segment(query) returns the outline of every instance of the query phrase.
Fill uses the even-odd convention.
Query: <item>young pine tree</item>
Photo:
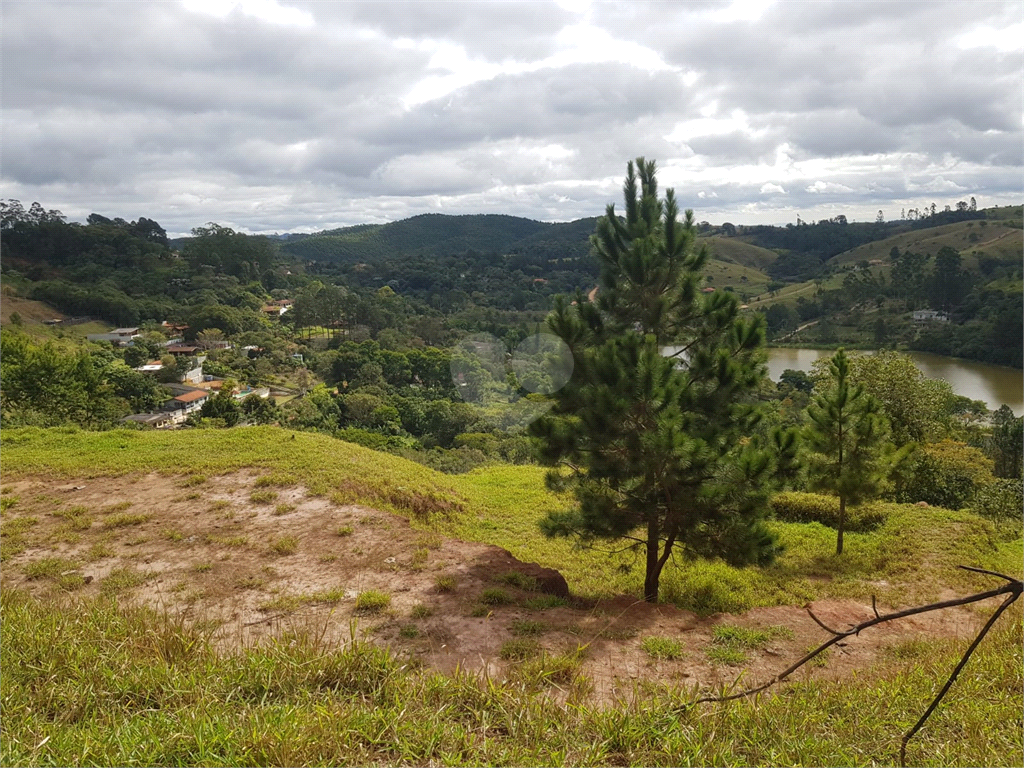
[[[775,541],[762,524],[773,464],[770,452],[758,448],[748,437],[758,417],[751,395],[762,379],[763,320],[741,318],[736,300],[725,292],[703,295],[698,288],[708,252],[696,249],[692,210],[681,220],[672,189],[658,198],[655,163],[640,160],[629,164],[624,187],[625,217],[621,219],[610,204],[591,241],[601,266],[600,292],[592,304],[580,293],[573,303],[559,299],[547,324],[571,349],[574,365],[573,377],[555,396],[554,408],[532,426],[546,464],[555,468],[548,475],[549,488],[572,490],[577,502],[571,510],[552,514],[541,523],[545,534],[575,536],[583,541],[626,540],[645,553],[644,600],[657,602],[661,572],[673,553],[722,557],[734,563],[766,563],[775,555]]]
[[[848,505],[856,505],[878,494],[895,465],[909,449],[895,454],[889,438],[889,424],[882,413],[879,401],[865,391],[862,385],[852,383],[849,378],[849,360],[841,348],[830,361],[831,381],[826,391],[814,397],[807,411],[809,422],[805,430],[804,443],[809,450],[808,472],[812,488],[829,492],[839,497],[839,520],[837,534],[837,554],[843,553],[846,510]]]

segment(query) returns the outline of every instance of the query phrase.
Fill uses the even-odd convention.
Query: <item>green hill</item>
[[[722,261],[729,262],[753,269],[763,271],[779,257],[775,252],[736,238],[714,235],[706,238],[701,238],[699,242],[706,242],[715,258]]]
[[[514,243],[528,239],[558,226],[523,218],[503,215],[477,215],[455,216],[440,214],[425,214],[382,225],[359,226],[328,231],[300,239],[288,240],[281,245],[281,252],[305,259],[336,261],[370,261],[407,254],[446,255],[472,250],[489,253],[507,253]]]
[[[1024,249],[1024,231],[999,221],[978,220],[955,223],[903,233],[863,245],[835,256],[827,263],[839,266],[866,261],[879,260],[889,263],[891,248],[934,256],[944,247],[949,247],[960,252],[964,258],[964,265],[969,269],[975,268],[979,257],[986,256],[1002,261],[1019,260]]]

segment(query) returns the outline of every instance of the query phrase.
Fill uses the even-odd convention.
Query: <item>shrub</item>
[[[951,440],[944,440],[937,443],[922,445],[914,455],[905,471],[901,472],[897,485],[896,500],[907,503],[926,502],[931,505],[957,510],[969,506],[981,489],[992,484],[995,479],[992,472],[993,464],[979,449]]]
[[[664,637],[651,636],[643,639],[641,643],[641,648],[651,657],[655,659],[673,660],[681,658],[683,654],[682,646],[679,642],[673,639]]]
[[[971,508],[976,514],[998,521],[1011,521],[1019,524],[1024,506],[1024,488],[1020,479],[1011,479],[1001,478],[978,490]]]
[[[391,602],[391,597],[388,593],[372,589],[360,592],[356,599],[356,610],[367,613],[379,613],[388,608]]]
[[[784,522],[799,523],[807,523],[816,522],[832,528],[838,528],[839,501],[837,497],[816,494],[793,492],[785,492],[776,495],[771,502],[771,506],[777,519]],[[847,508],[845,529],[849,532],[868,532],[877,528],[885,522],[885,514],[881,506],[873,504],[867,504]]]

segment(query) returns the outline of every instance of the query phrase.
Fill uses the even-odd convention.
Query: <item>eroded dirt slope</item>
[[[544,571],[517,561],[499,547],[450,539],[397,515],[308,495],[302,487],[270,485],[255,472],[207,478],[160,475],[53,482],[35,477],[4,485],[4,498],[14,500],[4,512],[4,584],[37,593],[112,594],[216,625],[215,641],[225,649],[292,633],[310,633],[328,642],[345,642],[354,631],[438,670],[468,669],[502,677],[515,671],[519,654],[527,659],[579,652],[588,694],[604,700],[634,692],[647,681],[722,686],[742,675],[748,683],[768,678],[827,637],[801,607],[758,608],[738,616],[721,614],[704,618],[665,605],[651,606],[627,597],[597,601],[574,596],[567,601],[541,591],[535,581]],[[932,614],[873,629],[832,652],[824,666],[807,667],[799,676],[833,677],[915,653],[915,640],[922,637],[966,638],[978,624],[977,613],[961,609]],[[871,617],[871,607],[851,601],[819,601],[812,609],[828,625],[841,628]],[[719,625],[764,630],[760,641],[747,646],[722,644]],[[372,589],[389,596],[391,604],[375,613],[358,609],[358,596]],[[677,642],[668,659],[651,657],[651,637]]]

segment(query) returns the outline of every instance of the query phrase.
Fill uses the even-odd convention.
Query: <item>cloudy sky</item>
[[[178,234],[211,220],[249,232],[313,231],[334,226],[395,220],[424,212],[513,214],[554,222],[594,215],[619,198],[626,159],[640,155],[658,160],[662,187],[674,186],[682,204],[713,223],[783,223],[844,213],[851,219],[896,218],[903,207],[951,204],[974,195],[980,206],[1022,202],[1023,4],[1015,2],[652,2],[310,2],[306,0],[194,0],[154,2],[55,2],[3,0],[2,13],[2,155],[0,196],[42,203],[80,221],[91,211],[132,219],[146,215]]]

